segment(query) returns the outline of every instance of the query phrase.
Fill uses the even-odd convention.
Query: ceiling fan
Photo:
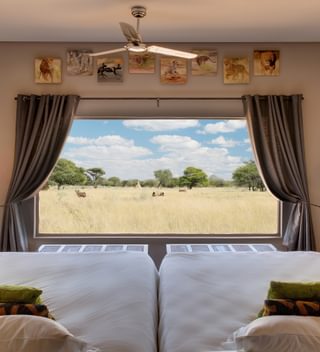
[[[134,53],[152,53],[183,58],[190,59],[196,58],[197,54],[192,53],[168,48],[154,45],[148,46],[145,44],[143,42],[139,32],[140,18],[143,18],[146,14],[146,8],[142,6],[134,6],[130,9],[132,14],[137,20],[137,27],[136,29],[129,24],[124,22],[120,22],[120,26],[123,33],[127,40],[127,44],[121,48],[115,49],[94,53],[88,54],[91,56],[98,56],[111,54],[120,52],[127,51]]]

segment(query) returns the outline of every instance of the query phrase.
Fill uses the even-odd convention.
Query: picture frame
[[[224,60],[224,83],[227,84],[248,84],[250,79],[249,62],[249,58],[247,57],[225,57]]]
[[[34,59],[34,82],[41,84],[58,84],[62,83],[61,58],[45,57],[39,57]]]
[[[76,76],[77,75],[84,76],[88,76],[93,75],[93,57],[89,56],[89,54],[93,52],[91,50],[81,49],[75,49],[77,50],[71,49],[73,50],[67,50],[66,57],[66,70],[68,75]]]
[[[174,57],[160,57],[160,81],[162,84],[166,84],[179,85],[187,83],[187,59],[180,58]]]
[[[280,50],[254,50],[253,57],[253,70],[254,76],[279,76],[280,74]]]
[[[151,74],[155,73],[155,67],[156,55],[152,53],[135,53],[129,52],[128,57],[128,72],[131,74]]]
[[[96,64],[97,80],[99,82],[123,82],[123,65],[124,61],[122,56],[105,56],[103,57],[97,58]]]
[[[194,76],[213,76],[217,75],[218,63],[218,55],[217,50],[192,50],[192,52],[197,54],[198,56],[194,59],[192,59],[191,64],[191,75]]]

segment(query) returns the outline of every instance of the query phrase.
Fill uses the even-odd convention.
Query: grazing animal
[[[213,63],[217,63],[211,58],[209,57],[211,56],[205,55],[200,55],[195,58],[197,59],[195,59],[199,67],[200,66],[203,64],[207,63],[207,61],[211,61]]]
[[[77,190],[75,190],[76,193],[78,197],[83,198],[87,197],[86,196],[86,192]]]
[[[160,196],[164,196],[166,194],[163,192],[152,192],[152,197]]]

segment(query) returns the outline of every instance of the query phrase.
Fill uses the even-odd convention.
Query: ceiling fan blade
[[[153,53],[169,56],[179,57],[188,59],[192,59],[197,57],[197,54],[192,53],[184,51],[176,50],[168,48],[152,45],[153,46],[148,46],[147,51]]]
[[[107,55],[115,53],[122,52],[127,50],[126,47],[121,47],[123,48],[113,49],[110,50],[94,53],[87,54],[90,56],[98,56]]]
[[[129,24],[124,22],[120,22],[120,26],[122,31],[128,42],[135,43],[133,44],[138,44],[142,42],[142,39],[140,35],[134,27]]]

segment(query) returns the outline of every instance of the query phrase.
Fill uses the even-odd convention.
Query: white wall
[[[319,88],[320,70],[320,43],[312,44],[244,44],[240,43],[216,44],[170,44],[166,46],[188,50],[194,48],[217,48],[219,64],[217,77],[200,77],[190,76],[187,85],[168,86],[159,83],[159,66],[154,74],[129,74],[125,66],[123,83],[97,83],[95,76],[84,77],[66,76],[65,58],[67,49],[89,49],[98,50],[119,47],[118,43],[110,45],[83,43],[0,43],[0,204],[4,203],[10,180],[13,162],[15,135],[15,104],[14,97],[18,94],[78,94],[82,96],[157,96],[182,96],[203,97],[240,96],[244,94],[291,94],[302,93],[304,97],[303,107],[304,115],[305,146],[309,189],[312,203],[320,204],[320,159],[319,155],[320,135],[320,92]],[[223,80],[223,74],[222,65],[224,56],[249,56],[252,70],[252,54],[254,49],[281,49],[280,77],[251,77],[251,84],[241,85],[224,85]],[[34,71],[33,63],[35,57],[48,56],[59,57],[63,59],[63,83],[56,85],[35,84],[33,79]],[[314,225],[317,241],[317,248],[320,249],[320,208],[312,207]],[[0,208],[0,219],[2,212]]]

